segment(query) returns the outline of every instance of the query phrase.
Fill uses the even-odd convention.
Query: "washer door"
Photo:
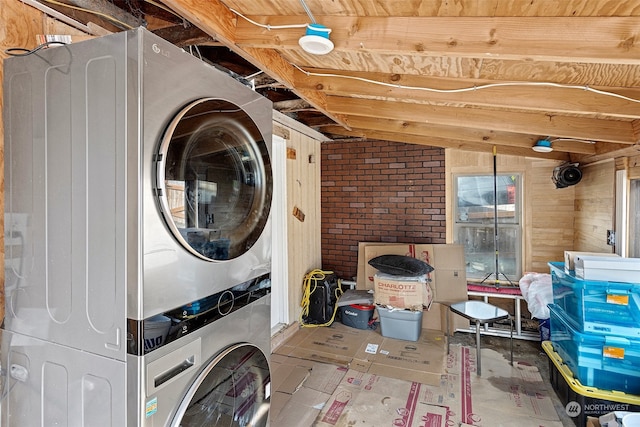
[[[270,377],[267,359],[260,349],[248,344],[238,344],[227,349],[210,361],[206,368],[199,375],[181,403],[171,424],[172,427],[232,426],[237,427],[246,427],[266,426],[269,412]]]
[[[260,236],[266,224],[271,206],[272,188],[271,166],[267,146],[260,131],[249,115],[236,105],[224,100],[207,98],[195,101],[183,108],[170,124],[159,147],[156,163],[159,203],[166,222],[176,239],[191,253],[206,260],[223,260],[236,258],[250,249]]]

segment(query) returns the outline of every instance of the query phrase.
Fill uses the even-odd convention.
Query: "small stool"
[[[505,310],[488,303],[482,301],[472,300],[467,300],[448,304],[449,310],[475,323],[476,325],[476,341],[477,363],[477,375],[481,376],[481,356],[480,333],[480,326],[488,323],[506,319],[509,319],[510,325],[510,362],[513,366],[513,320],[511,315]],[[447,355],[449,352],[449,317],[447,314]]]

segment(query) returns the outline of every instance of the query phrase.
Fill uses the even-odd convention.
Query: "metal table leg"
[[[513,317],[509,316],[510,326],[510,363],[513,367],[513,337],[514,321]]]
[[[449,322],[449,318],[451,314],[450,309],[450,307],[447,307],[446,318],[446,327],[447,347],[447,358],[450,352],[450,340],[451,338]]]
[[[450,311],[454,312],[475,323],[477,360],[476,367],[477,375],[481,376],[481,336],[480,329],[481,325],[488,326],[488,323],[503,320],[509,320],[510,324],[511,365],[513,362],[513,330],[514,326],[513,319],[509,312],[485,302],[470,300],[453,303],[449,306]]]
[[[481,358],[480,337],[480,321],[476,319],[476,340],[477,362],[477,375],[480,376],[481,374]]]

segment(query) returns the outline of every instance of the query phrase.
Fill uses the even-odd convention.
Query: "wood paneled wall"
[[[524,263],[524,271],[549,272],[548,261],[563,261],[564,250],[574,250],[575,216],[574,199],[577,186],[573,186],[557,190],[552,180],[553,170],[561,162],[530,159],[526,159],[524,192],[525,204],[525,227],[524,231],[526,252],[527,256]]]
[[[575,221],[574,202],[576,186],[557,190],[551,179],[554,169],[560,162],[496,154],[497,173],[518,173],[522,174],[523,208],[523,272],[548,272],[547,261],[562,261],[564,250],[574,250],[574,225]],[[453,243],[453,174],[493,174],[493,155],[448,149],[445,154],[447,190],[447,242]]]
[[[581,168],[583,175],[581,182],[575,186],[575,216],[574,249],[579,251],[596,252],[613,252],[613,246],[607,245],[607,230],[613,230],[615,222],[615,163],[613,159]]]
[[[301,124],[296,126],[292,123],[274,126],[274,133],[284,138],[287,142],[287,159],[286,163],[287,173],[287,231],[288,253],[283,256],[288,256],[288,311],[291,321],[297,320],[301,312],[301,302],[304,277],[309,271],[322,268],[321,247],[321,225],[320,194],[321,150],[319,138],[325,138],[319,134],[315,137],[310,135],[315,131],[305,132]],[[282,255],[274,253],[274,258]]]

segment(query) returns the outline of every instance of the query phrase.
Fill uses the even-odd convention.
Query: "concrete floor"
[[[563,405],[553,389],[550,382],[549,359],[547,355],[542,348],[540,342],[517,339],[513,341],[514,349],[514,361],[525,361],[537,367],[549,390],[549,395],[553,402],[559,417],[565,427],[575,427],[574,420],[568,416]],[[482,348],[490,348],[501,353],[508,359],[510,350],[510,342],[509,338],[490,336],[481,336],[481,342]],[[461,344],[475,349],[476,336],[472,333],[460,332],[456,332],[451,338],[451,344]]]

